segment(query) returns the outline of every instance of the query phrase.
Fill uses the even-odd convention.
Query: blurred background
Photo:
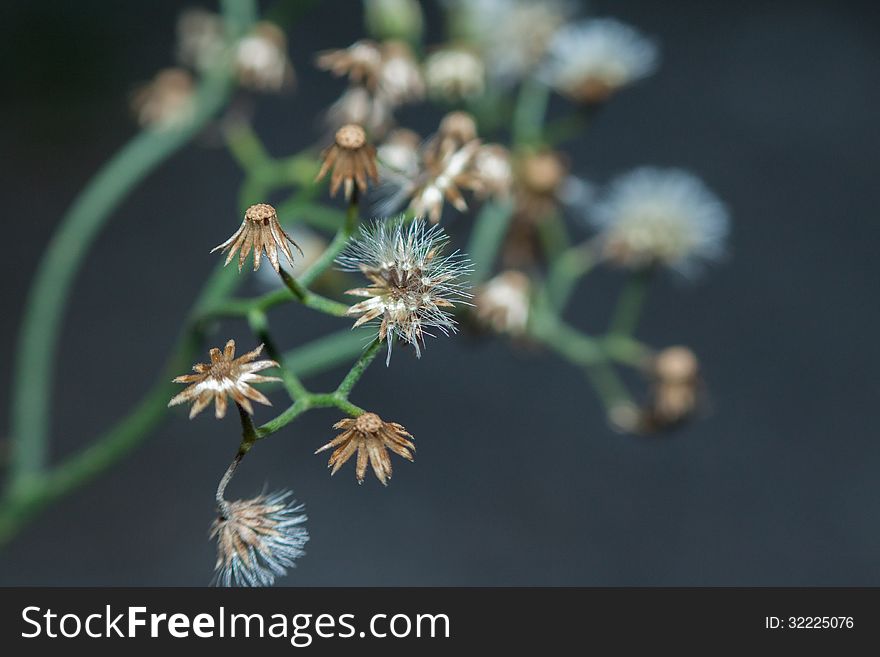
[[[614,434],[581,371],[551,354],[467,337],[431,341],[420,363],[401,350],[391,368],[372,367],[354,393],[353,401],[405,425],[417,437],[416,463],[395,463],[395,478],[386,490],[373,479],[358,487],[349,465],[331,480],[315,449],[331,438],[337,411],[312,411],[251,453],[230,488],[231,497],[248,497],[263,488],[292,487],[309,512],[309,551],[283,585],[880,585],[880,439],[871,413],[880,400],[878,154],[880,150],[880,10],[870,2],[645,2],[590,2],[592,15],[614,15],[660,41],[663,61],[657,74],[617,96],[583,136],[567,144],[575,172],[601,182],[638,165],[679,166],[695,171],[729,206],[733,220],[729,259],[693,284],[666,274],[653,287],[638,335],[650,345],[689,344],[700,356],[711,397],[710,413],[671,435],[636,437]],[[118,3],[81,0],[63,3],[5,2],[0,9],[4,102],[0,103],[4,222],[6,226],[0,330],[0,427],[8,428],[10,375],[20,314],[38,261],[61,215],[95,170],[137,130],[126,106],[133,87],[173,61],[175,22],[181,2]],[[126,411],[155,379],[193,298],[217,259],[207,252],[236,226],[239,168],[208,134],[173,157],[128,198],[105,230],[76,285],[63,333],[54,401],[52,459],[71,453]],[[1,585],[204,585],[211,579],[215,546],[207,540],[215,487],[238,442],[238,424],[175,413],[133,456],[42,514],[1,554]],[[359,2],[319,2],[289,32],[290,53],[300,81],[294,94],[258,97],[253,122],[274,155],[287,155],[321,137],[318,115],[343,91],[344,83],[313,68],[316,50],[346,46],[364,34]],[[600,273],[579,289],[571,321],[586,328],[602,326],[623,279]],[[285,349],[343,325],[299,308],[273,313],[273,326]],[[438,117],[416,111],[401,114],[402,122],[427,134]],[[428,44],[440,38],[437,7],[427,2]],[[231,324],[204,349],[231,336],[251,342],[245,327]],[[341,375],[335,371],[314,380],[314,389],[331,388]]]

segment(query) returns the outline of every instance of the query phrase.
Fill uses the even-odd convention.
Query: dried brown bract
[[[656,430],[670,427],[679,424],[691,417],[698,405],[700,388],[699,363],[696,356],[688,347],[675,346],[664,349],[653,359],[649,373],[653,380],[649,403],[644,412],[643,423],[646,430]]]
[[[410,440],[414,437],[400,424],[383,421],[377,414],[367,412],[355,418],[346,418],[335,424],[333,428],[344,430],[341,434],[316,451],[316,454],[335,447],[327,466],[332,468],[331,475],[336,473],[357,451],[356,477],[359,483],[363,483],[368,462],[372,467],[376,476],[383,485],[387,485],[387,480],[392,476],[392,465],[388,450],[412,462],[415,444]]]
[[[236,403],[248,413],[253,414],[251,400],[267,405],[272,404],[263,394],[249,384],[253,383],[278,382],[280,378],[260,375],[256,373],[271,367],[278,367],[278,363],[272,360],[255,360],[261,353],[263,345],[235,359],[235,340],[229,340],[222,351],[218,348],[211,348],[210,353],[210,363],[198,363],[193,366],[194,373],[177,377],[172,382],[192,384],[170,400],[168,407],[184,403],[193,403],[189,414],[190,420],[203,410],[213,401],[215,405],[215,416],[219,419],[224,417],[227,409],[227,397],[231,396]]]
[[[334,197],[341,184],[344,188],[345,197],[350,199],[356,186],[361,193],[367,190],[367,178],[372,179],[374,183],[378,181],[378,172],[376,162],[376,148],[368,142],[364,129],[360,125],[350,124],[342,127],[336,132],[334,144],[323,151],[321,168],[315,181],[322,179],[330,171],[330,194]]]
[[[229,251],[223,266],[229,264],[238,250],[239,254],[239,270],[240,272],[250,251],[254,249],[254,271],[259,269],[264,251],[277,273],[280,269],[278,253],[279,248],[293,267],[293,255],[287,243],[291,244],[302,254],[300,247],[283,229],[278,219],[275,207],[261,202],[248,208],[243,221],[238,230],[225,242],[212,249],[212,253],[218,250],[224,252]]]

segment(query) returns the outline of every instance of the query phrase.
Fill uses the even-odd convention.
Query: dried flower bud
[[[485,71],[483,63],[478,56],[468,50],[457,48],[450,48],[435,52],[428,57],[425,62],[425,78],[429,93],[432,97],[448,101],[454,101],[477,96],[483,93],[485,85]]]
[[[689,418],[697,408],[701,386],[698,360],[692,351],[686,347],[677,346],[664,349],[656,355],[651,364],[650,375],[653,379],[649,400],[642,417],[642,429],[652,431],[668,428],[677,425]]]
[[[382,63],[379,76],[377,93],[381,94],[391,106],[395,106],[420,100],[424,97],[425,87],[421,72],[410,47],[403,41],[389,41],[382,44]]]
[[[280,271],[278,252],[279,248],[292,266],[294,262],[292,253],[287,243],[291,244],[302,254],[300,247],[283,229],[278,219],[275,207],[261,203],[249,207],[239,228],[227,241],[215,247],[211,252],[221,250],[221,253],[228,251],[224,266],[229,264],[237,251],[239,252],[239,271],[241,271],[244,263],[252,248],[254,252],[254,271],[259,270],[262,254],[265,253],[276,272]]]
[[[495,144],[486,144],[479,148],[474,157],[471,170],[473,174],[471,185],[477,197],[482,198],[492,197],[498,199],[505,199],[509,197],[513,183],[513,173],[509,151],[501,145]]]
[[[407,226],[400,220],[377,221],[371,226],[362,227],[360,237],[353,240],[337,260],[341,270],[364,273],[370,283],[369,287],[349,290],[347,294],[367,298],[349,309],[349,315],[359,316],[355,327],[374,320],[379,322],[378,338],[388,342],[388,363],[395,336],[412,345],[420,358],[425,335],[434,327],[445,335],[456,331],[456,322],[448,310],[469,297],[462,279],[469,271],[469,263],[457,252],[441,255],[449,239],[438,226],[428,228],[422,219],[416,218]]]
[[[330,195],[335,195],[341,184],[344,188],[345,197],[350,199],[353,193],[355,184],[362,193],[367,190],[367,177],[378,182],[378,173],[376,165],[376,148],[368,142],[364,129],[360,125],[350,124],[342,127],[336,132],[334,143],[322,153],[322,165],[315,181],[324,177],[328,172],[332,172],[330,178]]]
[[[219,348],[211,348],[210,353],[210,363],[198,363],[193,366],[194,373],[177,377],[172,382],[192,384],[169,401],[168,407],[191,402],[190,420],[203,410],[213,401],[215,405],[215,416],[219,419],[224,417],[227,409],[227,396],[231,396],[235,402],[248,413],[253,414],[253,408],[250,400],[270,406],[271,402],[250,383],[279,382],[280,378],[263,376],[256,373],[271,367],[278,367],[278,363],[272,360],[255,360],[261,353],[263,345],[235,359],[235,340],[229,340],[222,352]]]
[[[317,450],[316,454],[335,447],[328,463],[332,476],[357,452],[356,476],[359,483],[363,483],[368,462],[371,466],[378,480],[385,486],[392,475],[392,465],[388,450],[412,462],[415,444],[411,441],[413,437],[401,424],[383,421],[377,414],[367,412],[355,418],[346,418],[335,424],[333,428],[344,430],[341,434]]]
[[[139,87],[132,96],[131,105],[138,122],[142,126],[159,130],[173,128],[189,120],[193,113],[194,81],[189,72],[179,68],[169,68],[158,72],[152,81]]]
[[[292,493],[288,491],[279,491],[249,499],[221,503],[218,517],[211,527],[210,536],[217,539],[216,583],[221,586],[271,586],[277,577],[284,576],[289,568],[295,567],[295,561],[304,555],[304,547],[309,538],[307,530],[302,526],[307,519],[302,506],[289,499]]]
[[[477,318],[484,325],[499,333],[505,333],[517,336],[525,333],[528,324],[530,304],[529,302],[530,284],[529,278],[520,271],[508,270],[497,275],[476,291],[473,299]]]
[[[239,83],[243,86],[257,91],[276,92],[293,85],[295,77],[293,68],[287,54],[287,40],[283,31],[274,23],[263,21],[256,24],[250,33],[236,44],[234,62]]]
[[[676,384],[691,383],[696,380],[698,373],[698,361],[696,356],[689,348],[682,346],[673,346],[663,350],[654,357],[652,371],[655,378],[664,384]]]
[[[316,58],[316,64],[318,68],[328,71],[337,76],[348,76],[351,82],[364,85],[369,89],[375,89],[378,83],[382,65],[382,54],[377,44],[368,40],[361,40],[344,49],[330,50],[319,53]]]

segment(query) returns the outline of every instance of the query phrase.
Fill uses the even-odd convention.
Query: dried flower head
[[[136,89],[131,98],[131,106],[139,125],[157,130],[169,129],[184,123],[192,117],[195,85],[191,74],[184,69],[176,68],[168,68],[158,72],[153,80]]]
[[[416,355],[420,357],[425,335],[430,335],[429,330],[434,327],[446,335],[456,332],[456,322],[448,310],[469,297],[463,278],[470,270],[467,260],[457,251],[447,255],[441,254],[449,239],[438,226],[428,227],[421,218],[416,218],[407,226],[402,219],[377,221],[370,226],[362,226],[360,237],[353,239],[336,261],[342,270],[362,272],[370,282],[370,287],[349,290],[347,294],[367,298],[349,309],[348,314],[358,317],[355,327],[374,320],[379,322],[378,338],[388,342],[388,363],[395,336],[414,347]]]
[[[418,134],[409,129],[401,128],[392,131],[377,149],[377,155],[380,165],[389,168],[392,172],[409,177],[415,177],[418,173],[420,166],[420,155],[419,150],[421,139]]]
[[[658,55],[657,46],[633,28],[614,19],[603,18],[589,20],[560,29],[550,42],[547,65],[543,71],[543,78],[558,91],[578,102],[595,103],[603,101],[616,91],[652,73],[657,65]]]
[[[406,192],[412,198],[410,208],[417,214],[427,215],[433,224],[440,221],[445,200],[449,202],[460,212],[467,212],[467,205],[461,190],[475,187],[475,182],[471,166],[474,158],[480,147],[480,140],[474,140],[455,150],[437,151],[427,148],[423,154],[423,171]]]
[[[455,101],[477,96],[483,93],[485,86],[485,69],[482,61],[475,53],[463,48],[447,48],[433,53],[425,60],[424,67],[425,79],[429,94],[435,98],[447,101]]]
[[[698,178],[687,172],[675,169],[640,168],[621,177],[612,183],[608,192],[594,205],[592,220],[599,229],[606,257],[619,266],[638,269],[661,265],[675,268],[685,273],[691,273],[699,262],[720,258],[729,226],[728,214],[722,203]]]
[[[485,144],[478,149],[473,159],[471,170],[473,175],[470,183],[477,197],[482,198],[492,197],[498,199],[505,199],[509,197],[513,183],[513,172],[509,151],[504,147],[498,144]]]
[[[287,491],[279,491],[249,499],[222,503],[217,518],[212,525],[209,537],[217,539],[217,560],[215,568],[215,582],[221,586],[271,586],[277,577],[284,576],[289,568],[295,567],[295,561],[305,554],[303,549],[309,538],[307,530],[302,526],[307,519],[302,506],[289,499],[293,492]]]
[[[272,404],[263,394],[251,386],[252,383],[279,382],[281,378],[264,376],[256,373],[271,367],[278,367],[278,363],[272,360],[254,360],[262,353],[263,345],[235,359],[235,340],[229,340],[222,351],[218,348],[212,348],[209,353],[211,363],[198,363],[193,366],[194,373],[177,377],[172,382],[191,384],[180,393],[171,399],[168,406],[193,402],[189,414],[190,420],[203,410],[213,401],[215,405],[215,416],[219,419],[224,417],[227,409],[227,396],[231,396],[235,402],[248,413],[253,414],[251,400],[267,405]]]
[[[508,270],[500,273],[478,289],[473,297],[476,315],[480,323],[499,333],[505,333],[513,335],[521,335],[525,333],[529,317],[530,280],[524,273],[514,270]]]
[[[190,67],[199,72],[204,72],[219,62],[226,45],[224,28],[222,16],[214,12],[198,8],[192,8],[184,11],[179,16],[176,27],[177,37],[177,58],[183,64]]]
[[[279,248],[293,267],[293,257],[288,242],[302,254],[301,247],[283,230],[274,207],[264,203],[249,206],[242,223],[239,228],[228,240],[212,249],[212,253],[220,249],[222,253],[229,251],[223,266],[229,265],[237,250],[239,254],[239,271],[241,271],[244,263],[252,248],[254,252],[254,272],[260,268],[262,254],[265,253],[276,272],[280,271],[278,252]]]
[[[316,177],[316,181],[322,178],[330,171],[330,195],[334,196],[342,184],[346,198],[351,198],[355,184],[362,193],[367,190],[367,177],[378,182],[378,173],[376,165],[376,148],[368,142],[364,129],[360,125],[350,124],[342,127],[336,132],[334,143],[322,152],[322,167]]]
[[[424,96],[425,90],[425,85],[420,69],[411,49],[407,43],[393,40],[383,43],[381,47],[382,59],[377,92],[385,97],[390,105],[396,106],[421,100]]]
[[[383,421],[377,414],[367,412],[355,418],[345,418],[334,425],[333,429],[344,430],[341,434],[317,450],[316,454],[335,447],[328,462],[332,476],[357,452],[356,476],[359,483],[363,483],[368,461],[379,481],[385,486],[392,475],[392,465],[388,450],[412,462],[415,444],[411,441],[413,437],[401,424]]]
[[[368,40],[361,40],[344,49],[329,50],[319,53],[316,58],[316,64],[318,68],[328,71],[339,77],[347,75],[351,82],[363,85],[369,89],[374,89],[378,83],[382,65],[382,52],[377,44]]]
[[[350,86],[333,104],[327,111],[326,124],[335,130],[348,124],[354,124],[362,126],[374,137],[384,135],[393,124],[392,107],[389,100],[382,94],[372,93],[361,86]]]
[[[513,84],[533,71],[543,55],[552,36],[572,12],[572,3],[565,0],[544,0],[537,2],[530,0],[447,0],[446,4],[451,5],[455,32],[464,38],[478,50],[484,59],[489,75],[503,85]]]
[[[287,53],[287,39],[283,31],[274,23],[262,21],[255,25],[251,32],[236,44],[234,61],[237,77],[242,86],[262,92],[276,92],[293,85],[295,79],[294,70]]]
[[[691,416],[697,408],[700,389],[699,364],[696,356],[688,347],[674,346],[663,350],[655,356],[651,364],[649,374],[652,379],[652,387],[648,403],[642,414],[642,428],[647,431],[667,428],[680,424]]]

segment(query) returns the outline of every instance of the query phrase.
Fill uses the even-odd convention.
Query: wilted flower
[[[364,5],[366,25],[370,33],[377,38],[392,38],[417,40],[422,32],[424,20],[420,3],[416,0],[365,0]]]
[[[209,537],[217,539],[216,583],[221,586],[271,586],[277,577],[284,576],[289,568],[295,567],[295,561],[305,554],[303,549],[309,538],[307,530],[302,526],[308,518],[303,512],[303,506],[288,498],[293,494],[289,491],[279,491],[249,499],[222,503],[219,509],[219,516],[212,525]]]
[[[372,93],[362,86],[351,86],[342,95],[327,111],[327,123],[334,129],[350,124],[362,125],[374,137],[384,135],[393,122],[391,103],[387,97],[382,94]]]
[[[595,103],[603,101],[616,91],[652,73],[657,65],[658,54],[657,47],[633,28],[614,19],[605,18],[589,20],[562,28],[556,33],[549,45],[548,60],[543,72],[543,78],[558,91],[578,102]]]
[[[376,148],[368,143],[364,129],[360,125],[350,124],[342,127],[336,132],[334,143],[322,152],[322,167],[316,177],[316,181],[324,177],[328,172],[332,172],[330,178],[330,195],[335,195],[340,186],[343,185],[345,197],[351,199],[355,184],[362,193],[367,190],[367,177],[371,178],[374,182],[378,182],[378,173],[376,165]]]
[[[287,40],[283,31],[274,23],[263,21],[256,24],[250,33],[239,41],[235,46],[234,64],[239,82],[243,86],[259,91],[277,91],[294,83],[294,71],[287,54]]]
[[[696,410],[700,383],[699,376],[699,363],[694,353],[686,347],[676,346],[664,349],[654,357],[649,373],[653,381],[649,403],[643,414],[643,427],[647,430],[656,430],[676,425],[687,419]]]
[[[272,360],[255,360],[261,353],[263,345],[235,359],[235,340],[229,340],[222,352],[218,347],[210,350],[210,363],[198,363],[193,366],[194,373],[177,377],[172,382],[192,384],[169,401],[168,407],[192,401],[189,417],[191,419],[203,410],[213,401],[215,405],[215,416],[219,419],[224,417],[227,409],[227,396],[231,396],[236,403],[247,412],[253,414],[253,409],[250,400],[271,406],[270,401],[260,392],[251,386],[250,383],[279,382],[281,378],[264,376],[256,373],[271,367],[278,367],[278,363]]]
[[[425,86],[420,69],[409,46],[404,41],[387,41],[381,45],[382,61],[379,77],[377,93],[383,95],[391,105],[395,106],[410,102],[421,100],[424,96]]]
[[[333,429],[344,430],[341,434],[317,450],[316,454],[335,447],[328,463],[332,476],[357,452],[356,476],[359,483],[363,483],[368,461],[381,484],[386,485],[392,474],[392,465],[388,450],[412,462],[415,449],[411,434],[400,424],[383,421],[377,414],[366,412],[356,418],[345,418],[334,425]]]
[[[721,202],[698,178],[687,172],[675,169],[639,168],[621,177],[612,184],[608,193],[595,204],[592,215],[594,222],[599,229],[605,255],[613,262],[627,268],[640,269],[660,265],[672,267],[689,274],[700,261],[716,259],[721,256],[729,223],[727,211]]]
[[[484,325],[499,333],[506,333],[519,336],[524,333],[528,324],[530,284],[529,278],[521,272],[514,270],[508,270],[498,274],[478,289],[474,296],[474,305],[477,318]]]
[[[183,64],[191,67],[198,72],[204,72],[212,66],[216,65],[225,48],[225,34],[223,20],[219,14],[204,9],[192,8],[182,12],[178,19],[176,28],[177,34],[177,58]]]
[[[158,72],[151,82],[145,84],[136,89],[131,98],[131,105],[138,122],[142,126],[160,130],[178,126],[191,118],[193,111],[194,82],[190,73],[181,68],[169,68]]]
[[[401,128],[391,132],[377,150],[378,161],[382,166],[390,169],[394,172],[409,177],[415,177],[419,171],[420,163],[419,147],[421,140],[418,134],[409,129]]]
[[[453,101],[481,95],[485,86],[485,69],[483,63],[477,55],[470,51],[462,48],[447,48],[433,53],[426,60],[424,64],[425,79],[429,93],[433,97],[449,101]]]
[[[560,193],[569,173],[568,166],[563,155],[557,151],[542,150],[522,156],[516,164],[517,194],[517,212],[532,222],[537,222],[547,218],[559,207]]]
[[[572,12],[572,3],[562,0],[544,0],[537,2],[530,0],[448,0],[447,4],[452,6],[455,32],[479,50],[486,64],[490,76],[503,84],[511,84],[524,77],[535,68],[543,55],[552,36]]]
[[[299,246],[283,229],[279,222],[275,208],[269,204],[260,203],[249,207],[239,228],[227,241],[215,247],[211,252],[219,250],[223,252],[229,251],[223,266],[227,266],[238,250],[239,252],[239,271],[242,270],[244,262],[253,247],[254,253],[254,271],[258,270],[261,263],[261,257],[264,251],[276,272],[280,271],[278,252],[279,248],[293,266],[293,256],[287,242],[289,242],[302,253]]]
[[[359,317],[354,327],[379,319],[379,340],[387,340],[389,362],[395,336],[413,346],[417,356],[421,357],[421,349],[429,329],[436,328],[445,335],[456,332],[456,322],[447,309],[469,297],[462,279],[469,270],[467,260],[457,252],[441,255],[449,239],[438,226],[428,227],[421,218],[416,218],[407,226],[402,219],[379,221],[361,228],[361,235],[350,243],[336,261],[343,271],[362,272],[370,282],[370,287],[349,290],[347,294],[367,298],[349,309],[348,314]]]
[[[382,65],[382,54],[377,44],[368,40],[361,40],[344,49],[330,50],[319,53],[316,58],[317,67],[341,77],[347,75],[352,82],[362,84],[370,89],[374,89],[378,83]]]
[[[441,158],[476,139],[478,135],[476,121],[472,115],[463,111],[454,111],[446,114],[441,120],[437,132],[426,144],[425,149],[430,157]]]
[[[460,189],[474,187],[473,174],[470,169],[474,157],[480,147],[480,140],[473,140],[459,149],[441,154],[428,150],[423,156],[424,173],[416,181],[408,195],[412,196],[410,207],[417,214],[426,214],[432,223],[440,222],[444,201],[448,201],[460,212],[467,211],[467,205]]]

